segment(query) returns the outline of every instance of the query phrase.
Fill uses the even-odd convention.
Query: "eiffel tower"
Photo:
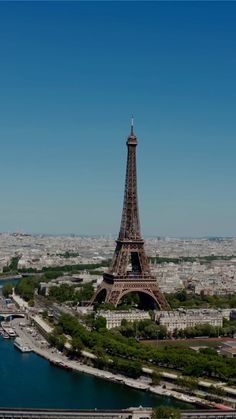
[[[123,297],[123,296],[132,292],[138,293],[140,297],[140,301],[145,307],[154,308],[158,307],[162,310],[169,309],[168,303],[159,288],[156,279],[151,273],[147,257],[144,248],[144,241],[141,236],[138,206],[137,187],[136,160],[136,148],[138,143],[136,135],[134,134],[133,119],[132,117],[131,126],[131,131],[126,143],[128,150],[126,172],[125,188],[122,217],[119,235],[116,241],[116,247],[111,265],[107,273],[104,273],[102,282],[92,300],[90,304],[105,302],[117,306]]]

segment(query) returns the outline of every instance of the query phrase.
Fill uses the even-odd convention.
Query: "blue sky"
[[[141,224],[144,235],[183,236],[236,235],[236,130],[235,126],[236,104],[236,2],[146,2],[28,2],[0,2],[0,135],[1,149],[0,172],[0,231],[22,230],[27,232],[93,234],[118,234],[122,205],[126,158],[126,142],[131,114],[135,115],[135,131],[139,139],[138,152],[138,182]]]

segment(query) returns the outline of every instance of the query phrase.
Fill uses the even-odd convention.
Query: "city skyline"
[[[201,237],[206,236],[236,236],[235,218],[236,202],[234,187],[236,176],[234,157],[236,150],[234,117],[236,92],[235,27],[236,5],[232,2],[91,2],[85,3],[69,2],[10,2],[0,4],[0,22],[2,67],[0,111],[1,164],[0,168],[1,182],[0,231],[25,231],[31,233],[105,235],[110,233],[116,236],[120,226],[126,161],[125,141],[129,133],[131,114],[135,116],[135,132],[138,138],[138,180],[140,215],[143,236]]]

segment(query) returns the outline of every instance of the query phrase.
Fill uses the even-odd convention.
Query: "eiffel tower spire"
[[[148,302],[150,306],[159,306],[160,309],[168,309],[169,307],[157,284],[156,278],[152,276],[146,254],[144,248],[144,241],[141,236],[138,206],[137,185],[136,154],[136,150],[138,142],[134,130],[132,117],[131,124],[131,130],[126,142],[127,146],[127,162],[126,169],[125,188],[120,230],[116,243],[116,247],[111,265],[107,273],[104,274],[102,282],[91,302],[91,303],[104,301],[115,305],[118,305],[123,296],[131,292],[137,292]]]
[[[132,115],[131,122],[131,134],[129,135],[134,136],[134,118]]]
[[[138,206],[137,185],[136,155],[136,147],[138,143],[137,138],[134,134],[133,127],[133,117],[131,123],[131,131],[126,143],[128,148],[126,172],[125,187],[124,197],[123,208],[120,231],[119,235],[119,239],[123,239],[136,240],[141,238]]]

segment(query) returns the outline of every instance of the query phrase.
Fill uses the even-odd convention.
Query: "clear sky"
[[[122,207],[126,157],[126,138],[129,132],[130,115],[135,115],[135,131],[138,137],[138,182],[141,224],[143,235],[183,236],[236,235],[236,20],[236,3],[227,1],[173,2],[62,2],[0,2],[0,206],[0,231],[22,231],[39,233],[118,234]]]

